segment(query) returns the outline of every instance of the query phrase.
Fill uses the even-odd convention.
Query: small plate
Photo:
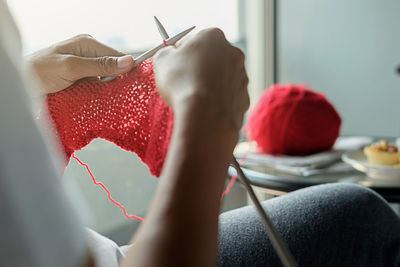
[[[370,178],[382,181],[395,182],[400,183],[400,167],[383,166],[370,164],[367,159],[362,150],[353,152],[346,153],[342,155],[342,160],[357,170],[366,173]]]

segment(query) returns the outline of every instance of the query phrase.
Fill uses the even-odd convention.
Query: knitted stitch
[[[127,151],[135,152],[148,167],[153,175],[159,177],[167,151],[173,126],[173,111],[162,99],[156,89],[152,63],[144,62],[132,71],[106,83],[87,81],[79,81],[62,91],[48,95],[46,103],[51,121],[51,128],[62,144],[67,164],[73,152],[81,149],[90,143],[94,138],[102,138],[114,143]]]

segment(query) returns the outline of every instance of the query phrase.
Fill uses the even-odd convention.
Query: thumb
[[[74,57],[70,60],[71,68],[67,68],[74,72],[70,74],[75,80],[88,77],[95,77],[100,76],[104,77],[111,76],[117,76],[123,74],[127,72],[133,68],[134,62],[132,56],[126,55],[121,57],[109,56],[105,56],[92,58],[82,57]]]

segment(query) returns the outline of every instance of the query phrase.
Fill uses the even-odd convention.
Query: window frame
[[[240,29],[239,33],[244,33],[247,55],[246,65],[249,77],[249,91],[252,105],[254,104],[264,90],[271,85],[277,82],[276,77],[276,0],[255,0],[249,1],[243,0],[239,0],[239,10],[244,13],[238,17],[244,22],[238,21],[245,29]]]

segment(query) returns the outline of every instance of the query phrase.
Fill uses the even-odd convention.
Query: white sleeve
[[[0,41],[0,227],[1,231],[0,240],[0,266],[28,266],[32,267],[81,266],[87,252],[86,240],[83,227],[67,196],[47,148],[31,114],[29,102],[20,73],[10,59]]]
[[[125,256],[125,254],[130,247],[129,245],[127,246],[119,247],[115,242],[108,238],[99,234],[93,230],[87,229],[87,240],[90,251],[94,258],[95,264],[96,262],[96,267],[117,267],[121,261]]]

